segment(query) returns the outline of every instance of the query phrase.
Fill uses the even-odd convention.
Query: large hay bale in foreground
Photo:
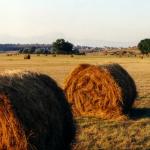
[[[74,115],[77,116],[83,115],[86,116],[95,116],[106,119],[121,119],[126,118],[126,113],[127,115],[132,107],[132,106],[137,94],[136,89],[135,83],[131,77],[120,65],[116,64],[98,66],[86,64],[81,64],[71,72],[66,81],[64,90],[68,99],[69,103],[71,104]]]
[[[75,129],[73,123],[72,115],[68,104],[63,92],[52,79],[45,75],[26,71],[22,72],[18,71],[10,72],[0,74],[0,149],[3,150],[50,150],[65,150],[70,149],[70,145],[74,137]]]

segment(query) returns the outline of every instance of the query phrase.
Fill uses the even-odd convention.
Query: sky
[[[137,44],[141,39],[146,38],[150,38],[150,0],[0,0],[0,43],[51,43],[58,38],[63,38],[71,42],[76,45],[101,46],[133,46]]]

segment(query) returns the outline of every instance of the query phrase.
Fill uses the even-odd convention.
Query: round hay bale
[[[56,54],[52,54],[52,57],[56,57],[57,55]]]
[[[9,53],[7,53],[6,56],[13,56],[13,54]]]
[[[127,115],[131,109],[134,101],[137,95],[135,83],[131,77],[120,65],[116,64],[98,66],[86,64],[81,64],[71,72],[71,73],[67,79],[65,85],[64,90],[68,99],[68,100],[72,107],[73,114],[76,116],[82,116],[80,115],[89,116],[96,116],[105,119],[125,119]]]
[[[42,74],[25,71],[24,72],[19,71],[7,72],[0,74],[0,150],[36,150],[66,150],[70,149],[71,143],[74,138],[75,131],[75,127],[73,121],[71,110],[62,90],[57,85],[54,80],[47,76]]]
[[[30,54],[26,54],[28,55],[24,55],[24,59],[31,59],[31,58]]]

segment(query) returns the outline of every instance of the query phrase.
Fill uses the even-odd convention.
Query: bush
[[[57,39],[54,43],[53,41],[52,47],[53,53],[62,54],[72,54],[73,53],[73,49],[72,51],[73,47],[73,44],[69,43],[70,42],[63,40],[65,39]]]
[[[138,47],[141,52],[141,53],[146,54],[150,53],[150,39],[143,39],[145,40],[141,40],[138,45]]]

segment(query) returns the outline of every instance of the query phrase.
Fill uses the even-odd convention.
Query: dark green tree
[[[52,48],[53,53],[62,54],[72,54],[73,52],[72,48],[73,50],[73,44],[69,42],[64,40],[65,39],[57,39],[54,43],[53,41]]]
[[[138,45],[139,50],[144,54],[146,54],[150,53],[150,39],[143,39],[145,40],[141,40]]]

